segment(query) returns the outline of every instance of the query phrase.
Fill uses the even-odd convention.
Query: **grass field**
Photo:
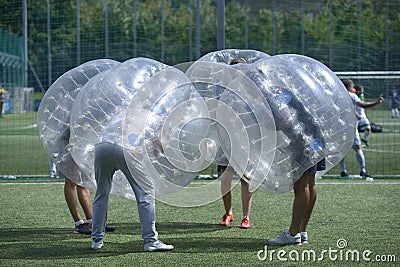
[[[160,239],[175,246],[175,251],[160,253],[144,253],[143,249],[136,206],[135,202],[115,196],[111,196],[108,218],[108,223],[118,227],[115,232],[106,234],[104,248],[98,251],[90,250],[90,236],[72,234],[73,223],[64,199],[62,183],[39,183],[25,182],[21,183],[0,181],[0,266],[252,266],[300,266],[304,265],[325,266],[399,266],[400,225],[399,200],[400,184],[399,180],[380,180],[370,184],[359,180],[322,179],[317,184],[318,197],[313,216],[308,229],[310,243],[302,246],[275,248],[268,247],[265,255],[265,246],[267,239],[273,238],[289,226],[293,194],[268,194],[257,190],[254,194],[251,218],[252,228],[245,230],[239,228],[241,214],[240,187],[235,187],[233,205],[236,218],[231,227],[227,228],[217,225],[223,213],[222,199],[204,206],[193,208],[178,208],[157,202],[157,227]],[[316,259],[306,257],[312,252],[316,253]],[[359,261],[350,260],[359,252]],[[373,261],[367,261],[362,258],[363,252],[366,256]],[[261,258],[268,255],[265,260],[258,259],[258,251]],[[291,260],[298,254],[299,261]],[[376,262],[377,258],[387,262]],[[307,256],[301,261],[301,255]]]

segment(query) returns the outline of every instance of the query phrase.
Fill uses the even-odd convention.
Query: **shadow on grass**
[[[218,231],[223,231],[229,229],[229,228],[222,226],[218,224],[193,223],[191,222],[168,222],[162,221],[164,222],[156,222],[157,231],[161,232],[179,234],[183,234],[204,233],[208,233]]]
[[[124,235],[121,239],[126,239],[126,235],[135,234],[140,235],[140,228],[138,223],[131,224],[112,224],[117,228],[115,232],[107,233],[105,239],[105,244],[102,249],[95,251],[90,248],[91,240],[89,235],[79,235],[71,233],[72,229],[43,228],[0,229],[0,258],[3,259],[64,259],[83,258],[106,257],[134,253],[143,253],[143,240],[137,240],[121,243],[111,241],[119,238],[116,236],[112,237],[107,235]],[[161,222],[157,224],[157,230],[162,232],[161,241],[175,245],[175,253],[214,253],[236,251],[234,252],[247,251],[255,251],[264,245],[265,240],[240,238],[218,237],[201,236],[197,237],[190,236],[186,238],[184,234],[203,233],[208,233],[221,230],[222,231],[228,228],[213,224],[188,223],[176,222]],[[178,238],[174,238],[168,237],[168,233],[175,235],[182,235]]]

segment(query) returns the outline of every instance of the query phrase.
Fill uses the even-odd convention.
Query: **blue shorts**
[[[317,171],[321,171],[326,169],[326,165],[325,158],[323,159],[313,166],[308,169],[303,173],[308,174],[313,174],[317,172]]]

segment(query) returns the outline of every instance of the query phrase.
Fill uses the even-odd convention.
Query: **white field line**
[[[395,154],[400,154],[400,151],[391,150],[393,151],[386,150],[382,150],[376,149],[367,148],[363,146],[363,150],[365,151],[372,152],[380,153]]]
[[[37,128],[37,124],[31,124],[33,125],[29,125],[22,127],[21,127],[10,129],[11,130],[22,130],[26,129]]]
[[[357,185],[361,184],[376,185],[386,185],[391,184],[396,185],[400,185],[400,181],[378,181],[368,182],[364,181],[356,182],[349,182],[351,181],[345,182],[333,182],[325,181],[327,182],[321,181],[316,181],[317,186],[318,185]],[[17,182],[13,183],[3,182],[5,183],[0,183],[0,187],[2,185],[52,185],[50,184],[62,185],[65,183],[61,182]],[[197,185],[207,184],[211,182],[203,181],[195,181],[190,184]]]

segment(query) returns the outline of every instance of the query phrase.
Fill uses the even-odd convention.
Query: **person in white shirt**
[[[365,102],[360,99],[356,94],[356,90],[354,87],[354,83],[351,79],[341,80],[349,92],[349,94],[353,102],[356,107],[369,108],[382,103],[385,99],[381,96],[374,101],[370,102]],[[360,177],[367,178],[371,176],[366,169],[365,159],[364,154],[361,147],[361,140],[356,126],[356,132],[355,139],[353,145],[353,149],[355,152],[356,158],[359,165],[360,171]],[[340,162],[340,167],[341,171],[340,176],[343,177],[347,177],[349,176],[347,172],[344,157]],[[357,116],[357,111],[355,115]]]

